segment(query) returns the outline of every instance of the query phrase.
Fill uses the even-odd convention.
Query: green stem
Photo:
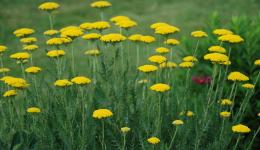
[[[241,137],[240,135],[239,135],[235,145],[233,150],[236,150]]]
[[[49,17],[50,29],[53,29],[53,18],[51,13],[49,13]]]
[[[257,135],[260,130],[260,128],[259,126],[253,137],[249,144],[249,145],[246,150],[247,150],[251,149],[253,142]]]
[[[178,128],[177,126],[173,136],[169,147],[167,148],[170,150],[171,150],[171,148],[177,133]]]

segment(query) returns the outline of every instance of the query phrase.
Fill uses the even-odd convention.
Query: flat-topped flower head
[[[52,30],[46,30],[43,34],[47,36],[50,36],[55,35],[61,32],[57,31],[59,30],[50,29]]]
[[[240,72],[236,71],[234,72],[229,73],[228,78],[228,80],[235,81],[248,81],[249,79],[249,77]]]
[[[12,97],[16,95],[17,95],[17,91],[15,90],[10,90],[6,91],[3,95],[5,97]]]
[[[232,112],[222,111],[224,112],[220,112],[220,116],[224,118],[226,118],[230,117],[231,113]]]
[[[122,133],[126,133],[130,131],[131,129],[128,127],[123,127],[120,129]]]
[[[191,111],[187,111],[186,114],[187,117],[193,117],[194,115],[195,114]]]
[[[4,84],[6,84],[14,88],[22,89],[28,87],[29,85],[25,79],[19,78],[8,76],[2,78],[0,79],[6,83]]]
[[[6,51],[7,49],[7,47],[3,45],[0,45],[0,54]]]
[[[176,68],[177,66],[178,65],[174,62],[166,61],[168,62],[164,62],[159,65],[160,68]]]
[[[25,69],[25,72],[35,74],[41,71],[42,69],[40,67],[32,66],[33,67],[29,67]]]
[[[27,112],[30,113],[40,113],[41,111],[41,109],[37,107],[29,107],[28,109],[27,107]]]
[[[191,33],[191,37],[192,36],[196,38],[200,38],[207,37],[208,36],[206,32],[199,30],[198,31],[194,31]]]
[[[227,55],[219,53],[211,53],[204,55],[204,60],[208,60],[212,62],[213,63],[219,63],[228,62],[229,61],[229,57]]]
[[[218,40],[223,42],[234,43],[239,43],[244,41],[244,39],[238,35],[228,34],[229,35],[224,35],[219,37]]]
[[[260,66],[260,59],[256,60],[255,60],[254,64],[257,66]]]
[[[135,21],[131,20],[120,20],[122,21],[118,21],[114,24],[117,26],[121,28],[127,29],[137,26],[137,23]]]
[[[82,76],[77,76],[79,77],[75,77],[71,79],[71,83],[72,82],[79,85],[86,85],[91,83],[91,81],[88,77]]]
[[[100,39],[101,35],[97,33],[89,33],[82,36],[82,38],[86,40],[95,40]]]
[[[156,137],[151,137],[147,139],[148,143],[153,144],[154,145],[159,143],[160,141],[160,139]]]
[[[111,18],[110,21],[115,23],[118,22],[126,20],[131,20],[129,17],[125,16],[115,16]]]
[[[110,26],[109,22],[105,21],[100,21],[92,23],[91,27],[92,25],[92,29],[101,30],[107,29],[111,27]]]
[[[166,57],[159,55],[155,55],[151,56],[147,59],[151,62],[160,64],[166,61],[168,59]]]
[[[30,58],[30,54],[26,52],[20,52],[18,53],[17,53],[10,55],[10,58],[18,60],[24,60]]]
[[[213,29],[213,34],[220,36],[225,35],[233,34],[233,32],[227,29],[215,29],[214,31]]]
[[[39,48],[38,45],[32,44],[34,45],[25,45],[23,46],[23,50],[29,51],[33,51]]]
[[[118,43],[123,41],[126,40],[126,37],[121,34],[115,33],[111,33],[109,34],[108,34],[101,36],[100,40],[106,43]]]
[[[232,126],[232,131],[235,133],[247,133],[251,132],[251,130],[248,126],[241,124],[236,125]]]
[[[46,3],[42,3],[41,6],[40,4],[38,8],[41,10],[48,11],[52,11],[57,9],[61,6],[57,3],[53,2],[44,2]]]
[[[5,68],[0,68],[0,73],[5,73],[11,71],[9,70],[11,69],[7,68],[3,67]]]
[[[155,38],[152,36],[148,36],[144,35],[146,36],[141,36],[140,41],[148,44],[154,42],[155,42]]]
[[[93,118],[98,119],[103,119],[108,118],[113,116],[113,114],[111,110],[107,109],[98,109],[94,111],[92,115]]]
[[[165,54],[169,52],[169,49],[164,47],[158,47],[157,49],[156,47],[156,52],[161,54]]]
[[[193,62],[181,62],[179,65],[179,67],[184,68],[191,68],[195,65],[194,64]]]
[[[196,57],[192,56],[187,56],[182,59],[184,62],[197,62],[198,60]]]
[[[88,50],[84,53],[87,55],[93,56],[97,56],[100,55],[100,51],[96,49],[92,49],[94,50]]]
[[[255,85],[248,83],[246,83],[242,85],[243,88],[248,89],[254,89]]]
[[[47,56],[50,57],[54,58],[64,56],[65,55],[65,51],[63,50],[51,50],[47,52]]]
[[[31,44],[35,42],[37,42],[37,38],[33,37],[26,37],[28,38],[24,38],[20,39],[20,42],[24,44]]]
[[[229,99],[221,99],[220,101],[220,105],[227,106],[229,106],[233,104],[233,102]]]
[[[55,81],[54,85],[58,87],[67,87],[72,85],[73,83],[66,79],[63,79]]]
[[[215,45],[210,47],[209,46],[208,51],[211,52],[224,53],[226,53],[226,49],[225,48],[220,46]]]
[[[91,3],[91,5],[90,6],[94,8],[106,8],[112,6],[112,4],[111,3],[107,1],[103,1],[101,0],[102,1],[98,1]]]
[[[169,24],[162,22],[156,22],[158,23],[154,23],[151,25],[150,26],[151,29],[155,29],[162,26],[171,26]]]
[[[63,37],[68,38],[68,37],[73,39],[74,38],[78,37],[84,34],[84,32],[78,27],[74,28],[76,27],[71,27],[73,28],[67,28],[66,30],[66,28],[60,31],[61,33],[61,37]]]
[[[22,37],[30,35],[34,33],[36,31],[30,28],[21,28],[16,30],[12,33],[17,37]]]
[[[140,42],[141,41],[141,37],[144,35],[141,34],[133,34],[131,35],[127,38],[131,41],[136,42]]]
[[[159,83],[155,84],[150,87],[150,90],[158,92],[164,92],[169,91],[171,87],[167,84]]]
[[[156,28],[155,27],[155,32],[156,34],[167,35],[175,33],[180,31],[180,29],[174,26],[166,25],[162,26],[160,26]]]
[[[181,120],[175,120],[171,123],[176,126],[183,125],[185,123]]]
[[[67,37],[68,38],[63,37],[60,37],[56,38],[52,38],[48,40],[47,40],[46,44],[49,45],[53,46],[57,46],[70,43],[72,42],[72,39]]]
[[[89,30],[93,29],[92,24],[91,22],[85,22],[81,24],[80,24],[79,28],[80,26],[80,28],[85,30]]]
[[[164,41],[165,44],[175,46],[175,45],[179,45],[181,43],[176,39],[166,39],[168,40]]]
[[[139,66],[138,69],[140,71],[146,73],[152,72],[158,70],[158,67],[154,65],[141,65],[143,66]]]

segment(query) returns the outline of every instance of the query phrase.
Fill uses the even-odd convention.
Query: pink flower
[[[197,84],[203,85],[206,84],[210,84],[211,80],[211,77],[209,76],[193,76],[192,79],[193,82]]]

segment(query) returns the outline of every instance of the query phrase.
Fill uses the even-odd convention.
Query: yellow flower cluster
[[[7,47],[3,45],[0,45],[0,53],[1,53],[7,50]]]
[[[255,60],[254,64],[257,66],[260,66],[260,59],[256,60]]]
[[[55,81],[54,85],[60,87],[67,87],[72,85],[73,83],[66,79],[63,79]]]
[[[61,6],[57,3],[53,2],[46,2],[44,3],[43,3],[38,7],[40,10],[51,11],[59,8]]]
[[[229,99],[221,99],[220,102],[221,105],[226,106],[232,105],[234,103]]]
[[[33,67],[27,67],[29,68],[25,69],[25,72],[35,74],[41,71],[42,69],[39,67],[31,66]]]
[[[98,109],[94,111],[92,116],[94,117],[92,118],[100,119],[109,118],[107,117],[112,117],[113,115],[112,111],[108,109]]]
[[[230,117],[231,113],[226,111],[222,111],[224,112],[220,112],[220,116],[224,118]]]
[[[245,84],[243,84],[242,87],[248,89],[253,89],[255,86],[253,84],[247,83]]]
[[[116,17],[112,17],[110,20],[110,21],[115,23],[125,20],[131,20],[129,17],[125,16],[114,16]]]
[[[3,95],[5,97],[11,97],[17,95],[17,91],[15,90],[10,90],[6,91]]]
[[[26,37],[28,38],[24,38],[20,39],[20,42],[25,44],[29,44],[33,43],[37,41],[37,38],[33,37]]]
[[[48,40],[47,40],[46,44],[49,45],[56,45],[57,46],[58,45],[67,44],[73,41],[69,38],[59,37],[61,38],[52,38]]]
[[[207,37],[208,36],[206,32],[199,30],[198,31],[194,31],[191,33],[191,37],[192,36],[196,38],[200,38]]]
[[[103,21],[97,21],[99,22],[95,22],[91,24],[91,29],[102,30],[109,28],[110,28],[110,26],[109,22]]]
[[[174,45],[172,46],[176,45],[179,45],[180,43],[178,40],[174,39],[167,39],[164,43],[168,45]]]
[[[191,68],[195,65],[194,64],[193,62],[181,62],[179,65],[179,67],[184,68]]]
[[[22,37],[27,36],[34,33],[35,31],[33,29],[29,28],[21,28],[16,30],[12,33],[17,37]]]
[[[213,52],[222,53],[226,53],[226,49],[225,48],[220,46],[214,46],[216,45],[210,47],[209,46],[208,51]]]
[[[108,34],[101,36],[100,40],[106,43],[116,43],[126,40],[126,37],[120,34],[116,33],[112,33]]]
[[[183,125],[185,123],[181,120],[175,120],[171,123],[176,126],[181,125]]]
[[[158,144],[160,141],[160,139],[156,137],[151,137],[146,140],[151,144]]]
[[[26,52],[20,52],[18,53],[17,53],[10,55],[10,58],[20,60],[22,60],[30,58],[30,54]]]
[[[0,73],[10,72],[9,71],[11,70],[8,68],[0,68]]]
[[[37,45],[25,45],[24,47],[23,45],[23,50],[30,51],[31,51],[35,50],[39,48]]]
[[[159,54],[164,54],[169,52],[169,49],[164,47],[158,47],[157,49],[156,47],[156,52],[161,53]]]
[[[225,29],[215,29],[214,31],[213,29],[213,34],[220,36],[224,35],[228,35],[233,34],[233,32],[229,30]]]
[[[100,54],[100,51],[96,49],[92,50],[87,50],[85,53],[86,55],[97,56]]]
[[[96,33],[88,33],[90,34],[86,34],[82,36],[83,39],[88,40],[93,40],[98,39],[102,36],[100,34]]]
[[[224,42],[235,43],[239,43],[244,41],[244,39],[238,35],[228,34],[229,35],[224,35],[219,37],[218,40]]]
[[[131,129],[128,127],[123,127],[120,129],[122,133],[126,133],[130,131]]]
[[[74,38],[78,37],[84,34],[82,30],[78,27],[74,26],[68,26],[70,27],[66,27],[60,30],[61,34],[61,37],[69,38],[68,37],[73,39]]]
[[[91,81],[89,78],[83,76],[79,76],[77,77],[73,77],[75,78],[71,79],[71,83],[72,82],[79,85],[86,85],[92,82]]]
[[[64,56],[65,55],[65,51],[63,50],[51,50],[47,52],[47,56],[52,57],[57,57]]]
[[[148,59],[149,61],[160,64],[166,61],[168,59],[166,57],[159,55],[152,55],[154,56],[150,56]]]
[[[111,3],[107,1],[101,1],[103,0],[91,3],[91,5],[90,6],[94,8],[106,8],[112,6],[112,4]]]
[[[249,77],[237,71],[233,72],[231,72],[228,76],[228,80],[235,81],[248,81],[249,79]]]
[[[160,26],[159,26],[155,28],[155,32],[156,34],[167,35],[175,33],[180,31],[180,29],[174,26],[168,25],[162,25]]]
[[[138,69],[140,71],[146,73],[152,72],[158,70],[158,67],[154,65],[142,65],[144,66],[139,66]]]
[[[168,62],[164,62],[160,64],[160,68],[173,68],[177,67],[177,64],[173,62],[167,61]]]
[[[158,92],[165,92],[169,90],[170,90],[170,86],[168,84],[158,83],[153,85],[150,87],[150,90]]]
[[[51,36],[59,33],[59,31],[58,30],[50,29],[52,30],[48,30],[43,33],[43,34],[47,36]]]
[[[6,77],[2,77],[1,80],[2,81],[6,84],[12,87],[17,88],[25,88],[29,86],[30,85],[26,82],[27,81],[21,78],[19,78],[8,76],[4,76]]]
[[[204,60],[209,60],[213,63],[218,63],[229,62],[229,57],[227,55],[219,53],[211,53],[204,55]]]
[[[187,56],[182,59],[184,62],[197,62],[198,60],[196,57],[192,56]]]
[[[128,19],[129,20],[124,19],[124,20],[117,21],[115,24],[117,26],[121,28],[123,28],[128,29],[132,27],[137,26],[137,23],[135,21]]]
[[[27,110],[28,113],[40,113],[41,111],[41,109],[37,107],[29,107]]]
[[[127,38],[131,41],[138,42],[139,41],[140,43],[141,37],[144,35],[138,34],[135,34],[131,35]]]
[[[150,43],[155,42],[155,38],[153,36],[145,35],[146,36],[141,36],[140,41],[146,43]]]
[[[236,133],[248,133],[252,130],[250,128],[242,124],[240,124],[232,126],[232,131]]]

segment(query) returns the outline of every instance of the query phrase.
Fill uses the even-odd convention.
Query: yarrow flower
[[[220,36],[225,35],[233,34],[233,32],[229,30],[225,29],[215,29],[214,31],[213,29],[213,34],[218,35]]]
[[[197,62],[198,60],[196,57],[192,56],[187,56],[182,59],[184,62]]]
[[[48,40],[47,40],[46,44],[48,45],[52,45],[56,46],[64,44],[67,44],[73,41],[72,40],[71,38],[67,38],[61,37],[59,38],[52,38]]]
[[[161,53],[159,54],[164,54],[169,52],[169,49],[164,47],[158,47],[157,49],[156,47],[156,52]]]
[[[102,36],[100,34],[96,33],[88,33],[90,34],[86,34],[82,36],[83,39],[88,40],[95,40],[100,38]]]
[[[179,67],[184,68],[191,68],[195,65],[194,64],[193,62],[183,62],[179,64]]]
[[[66,28],[66,27],[60,30],[61,34],[61,38],[62,37],[68,38],[68,37],[73,39],[74,38],[78,37],[84,34],[82,30],[78,27],[71,26],[69,27]]]
[[[247,133],[251,132],[251,130],[248,126],[241,124],[236,125],[232,126],[232,131],[235,133]]]
[[[63,56],[65,55],[65,51],[63,50],[51,50],[47,52],[47,56],[51,57],[55,57],[53,58]]]
[[[116,43],[126,40],[126,37],[120,34],[116,33],[112,33],[108,34],[101,36],[100,40],[106,43]]]
[[[207,37],[208,36],[206,32],[199,30],[198,31],[194,31],[191,33],[191,37],[192,36],[196,38],[200,38]]]
[[[141,39],[141,37],[144,35],[138,34],[133,34],[131,35],[127,38],[131,41],[135,42],[139,41],[140,43]]]
[[[233,72],[231,72],[228,76],[228,80],[235,81],[248,81],[249,79],[249,77],[237,71]]]
[[[132,27],[137,26],[137,23],[135,21],[129,20],[122,20],[118,21],[114,24],[121,28],[123,28],[128,29]]]
[[[216,45],[210,47],[207,49],[211,52],[224,53],[226,53],[226,49],[225,48],[220,46],[214,46]]]
[[[5,97],[11,97],[17,95],[17,91],[15,90],[10,90],[6,91],[3,95]]]
[[[174,26],[168,25],[162,25],[164,26],[159,26],[155,28],[155,32],[156,34],[167,35],[175,33],[180,31],[180,29]]]
[[[37,38],[33,37],[26,37],[28,38],[24,38],[20,39],[20,42],[25,44],[29,44],[33,43],[37,41]]]
[[[139,66],[138,69],[140,71],[146,73],[152,72],[158,70],[158,67],[154,65],[141,65],[143,66]]]
[[[231,113],[226,111],[222,111],[224,112],[220,112],[220,116],[224,118],[230,117]]]
[[[172,46],[176,45],[179,45],[181,43],[176,39],[167,39],[164,43],[168,45],[174,45]]]
[[[60,87],[67,87],[72,85],[73,83],[66,79],[61,79],[63,80],[59,80],[55,81],[54,85]]]
[[[31,51],[35,50],[39,48],[37,45],[25,45],[24,47],[23,45],[23,50],[30,51]]]
[[[257,66],[260,66],[260,59],[256,60],[255,60],[254,64]]]
[[[27,81],[21,78],[17,78],[9,76],[4,76],[6,77],[1,78],[1,81],[4,81],[4,83],[14,88],[22,88],[20,89],[28,87],[30,85],[26,82]]]
[[[155,29],[162,26],[171,26],[169,24],[162,22],[156,22],[158,23],[153,23],[150,27],[151,29]]]
[[[5,73],[10,71],[10,69],[8,68],[0,68],[0,73]]]
[[[110,21],[115,23],[118,22],[126,20],[130,20],[130,18],[126,16],[114,16],[116,17],[112,17],[110,20]]]
[[[235,43],[239,43],[244,41],[244,39],[238,35],[228,34],[229,35],[224,35],[219,37],[218,40],[224,42]]]
[[[0,55],[3,51],[4,53],[7,49],[7,47],[3,45],[0,45]]]
[[[149,61],[160,64],[166,61],[168,59],[166,57],[159,55],[152,55],[154,56],[150,56],[148,59]]]
[[[112,117],[113,115],[112,111],[108,109],[98,109],[94,111],[92,117],[96,119],[102,119]]]
[[[170,90],[171,87],[167,84],[159,83],[155,84],[150,87],[150,90],[158,92],[165,92],[169,90]]]
[[[122,133],[126,133],[130,131],[131,129],[128,127],[123,127],[120,129]]]
[[[185,123],[181,120],[175,120],[171,123],[176,126],[183,125]]]
[[[59,8],[61,6],[57,3],[53,2],[44,2],[46,3],[42,3],[38,8],[41,10],[48,11],[52,11]]]
[[[91,7],[96,8],[106,8],[112,6],[112,4],[111,3],[107,1],[101,1],[103,0],[91,3]]]
[[[30,28],[21,28],[16,30],[12,33],[17,37],[22,37],[30,35],[34,33],[36,31]]]
[[[100,51],[96,49],[92,49],[94,50],[88,50],[84,53],[87,55],[94,56],[98,56],[100,53]]]
[[[73,77],[75,78],[71,79],[71,83],[72,82],[79,85],[86,85],[91,83],[91,80],[87,77],[81,76],[77,76],[79,77]]]
[[[204,56],[204,60],[209,60],[213,63],[219,63],[228,62],[229,61],[229,57],[227,55],[219,53],[210,53],[205,55]]]
[[[253,84],[247,83],[245,84],[243,84],[242,87],[248,89],[253,89],[255,86]]]
[[[30,58],[30,54],[26,52],[20,52],[18,53],[17,53],[10,55],[10,58],[20,60],[22,60]]]
[[[141,36],[140,41],[146,43],[150,43],[155,42],[155,38],[152,36]]]
[[[48,30],[43,33],[43,34],[47,36],[51,36],[59,33],[59,31],[58,30],[50,29],[52,30]]]
[[[174,62],[166,61],[168,62],[164,62],[159,65],[160,68],[173,68],[177,67],[177,64]]]
[[[41,71],[42,69],[39,67],[31,66],[33,67],[27,67],[29,68],[25,69],[25,72],[35,74]]]
[[[41,111],[41,109],[37,107],[29,107],[27,110],[28,113],[40,113]]]
[[[97,21],[99,22],[95,22],[91,24],[92,29],[100,30],[104,30],[105,29],[110,28],[110,26],[109,22],[103,21]]]
[[[186,116],[191,117],[195,116],[193,115],[195,114],[191,111],[187,111]]]
[[[155,145],[153,144],[158,144],[160,141],[160,139],[156,137],[151,137],[147,139],[148,143],[152,144]]]
[[[229,99],[221,99],[220,102],[221,105],[226,106],[232,105],[234,103]]]

